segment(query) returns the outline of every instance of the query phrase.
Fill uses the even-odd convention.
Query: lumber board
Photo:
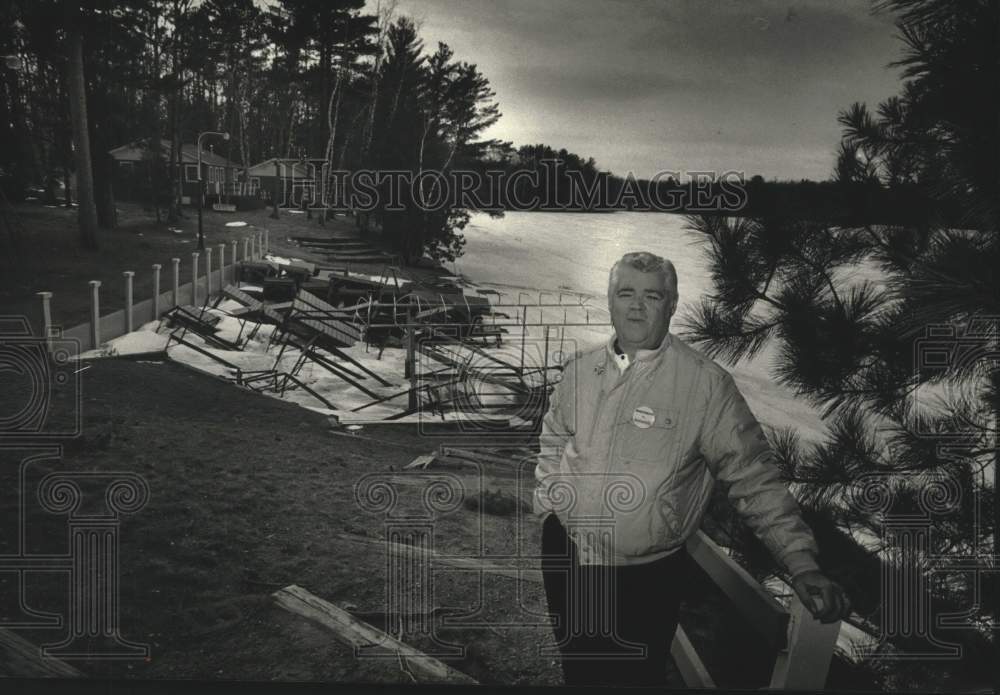
[[[0,676],[9,677],[42,678],[84,678],[84,674],[60,659],[50,656],[42,656],[40,647],[34,645],[9,629],[0,628]]]
[[[322,625],[332,631],[343,642],[356,648],[380,645],[404,659],[414,676],[424,683],[478,684],[476,680],[382,631],[354,617],[348,612],[314,595],[303,588],[293,584],[279,590],[272,595],[279,606]]]
[[[496,561],[492,561],[488,558],[481,558],[462,556],[450,556],[409,545],[355,534],[340,532],[333,535],[344,540],[382,547],[392,554],[419,554],[428,556],[431,564],[472,571],[481,571],[489,574],[527,581],[540,584],[543,582],[541,570],[534,568],[524,568],[520,569],[508,563]]]
[[[443,456],[453,458],[463,458],[478,463],[482,462],[495,464],[510,467],[515,467],[523,464],[524,459],[529,458],[527,455],[520,460],[503,456],[480,450],[473,450],[455,447],[448,447],[442,446],[439,453]]]

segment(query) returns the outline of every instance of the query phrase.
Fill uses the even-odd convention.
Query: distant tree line
[[[280,0],[262,7],[250,0],[134,0],[80,4],[62,0],[15,0],[0,5],[0,53],[5,56],[0,95],[0,166],[12,182],[43,187],[51,202],[58,180],[77,174],[82,244],[93,249],[98,243],[98,229],[115,227],[112,148],[130,142],[148,142],[150,163],[143,183],[152,202],[165,198],[169,220],[181,216],[181,144],[194,142],[201,131],[226,131],[232,136],[217,152],[246,167],[271,157],[322,159],[327,170],[390,167],[415,171],[460,167],[486,147],[477,137],[501,115],[487,80],[474,65],[457,59],[445,43],[426,54],[411,20],[396,15],[392,0],[382,0],[367,15],[364,0]],[[390,239],[411,258],[427,252],[444,258],[458,251],[463,211],[451,208],[429,215],[412,206],[403,213],[375,214]],[[363,215],[358,224],[368,230],[372,216]],[[170,145],[160,152],[161,138]]]
[[[666,172],[652,179],[618,175],[600,169],[595,159],[541,144],[513,147],[508,143],[493,144],[476,170],[482,183],[475,196],[484,206],[505,210],[526,210],[607,212],[618,210],[661,211],[689,214],[716,214],[815,220],[841,224],[909,224],[932,217],[958,223],[963,212],[959,199],[940,195],[918,180],[880,179],[876,176],[846,176],[835,168],[832,180],[767,181],[758,174],[744,180],[742,174],[704,174],[701,180],[692,180],[694,173]],[[491,179],[487,172],[499,172],[504,176]]]

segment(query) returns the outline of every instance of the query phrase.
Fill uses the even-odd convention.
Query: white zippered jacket
[[[729,372],[669,333],[657,350],[641,352],[622,375],[612,360],[612,342],[579,353],[567,362],[543,420],[541,452],[536,468],[535,514],[556,513],[577,547],[581,564],[631,565],[655,561],[679,549],[699,527],[716,477],[729,484],[729,497],[736,509],[777,560],[793,576],[816,568],[817,546],[773,460],[773,451]]]

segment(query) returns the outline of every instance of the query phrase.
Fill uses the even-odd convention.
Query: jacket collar
[[[671,347],[674,337],[668,332],[659,347],[649,350],[638,350],[634,362],[649,362],[655,367],[661,362],[664,356]],[[599,351],[600,358],[596,360],[595,370],[599,369],[601,374],[608,369],[617,369],[613,361],[616,352],[617,336],[613,334],[607,342],[604,350]]]

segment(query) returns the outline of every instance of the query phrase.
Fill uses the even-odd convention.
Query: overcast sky
[[[416,18],[428,51],[442,40],[453,48],[457,58],[476,63],[492,84],[504,116],[486,135],[512,141],[516,145],[543,143],[596,159],[601,169],[647,177],[660,170],[705,171],[737,170],[770,178],[829,179],[840,131],[836,121],[837,112],[859,99],[873,105],[898,91],[898,70],[886,67],[902,49],[890,16],[872,14],[867,0],[398,0],[398,12]]]

